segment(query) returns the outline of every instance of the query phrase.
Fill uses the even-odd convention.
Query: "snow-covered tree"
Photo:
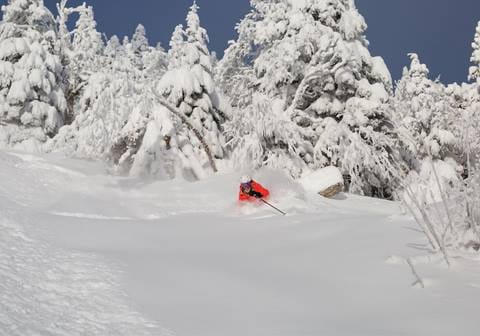
[[[104,53],[105,56],[111,59],[115,59],[122,51],[122,45],[117,35],[113,35],[108,41],[105,48]]]
[[[352,181],[350,190],[367,194],[380,193],[392,182],[393,164],[392,138],[388,135],[390,122],[386,107],[392,88],[391,76],[382,59],[370,55],[364,33],[366,26],[364,19],[358,12],[352,0],[307,0],[303,1],[285,0],[266,1],[252,0],[252,10],[237,27],[239,35],[237,41],[231,43],[219,65],[217,77],[239,113],[244,113],[245,107],[252,105],[253,92],[259,92],[269,97],[273,106],[279,106],[277,113],[287,115],[291,122],[287,129],[296,129],[297,139],[289,139],[289,145],[282,139],[283,135],[267,130],[277,141],[262,142],[262,147],[268,143],[277,152],[280,147],[288,151],[289,160],[281,159],[292,175],[297,176],[304,170],[331,165],[338,165],[345,175],[350,175]],[[274,160],[265,155],[257,165],[263,165]],[[303,168],[298,170],[297,157],[303,161]],[[272,148],[264,148],[264,153],[270,152]],[[240,125],[232,124],[233,129]]]
[[[141,58],[141,54],[149,49],[149,43],[148,39],[146,35],[146,31],[145,27],[141,24],[139,24],[136,28],[131,40],[132,48],[133,52]]]
[[[59,53],[57,29],[55,20],[51,12],[46,8],[41,0],[9,0],[7,5],[2,6],[3,18],[0,24],[0,145],[23,146],[24,149],[39,150],[39,146],[57,133],[59,127],[63,125],[67,106],[64,92],[61,85],[63,73]]]
[[[140,71],[144,69],[144,59],[145,55],[149,50],[150,48],[148,39],[147,39],[145,27],[143,25],[139,24],[136,29],[132,37],[130,44],[130,49],[132,60],[132,62]]]
[[[439,81],[433,81],[428,78],[429,71],[426,65],[421,63],[416,54],[410,54],[411,64],[409,68],[405,68],[403,75],[397,86],[395,94],[395,107],[398,124],[407,131],[404,143],[414,155],[415,159],[421,160],[428,156],[438,159],[443,159],[454,154],[459,145],[458,140],[460,133],[459,123],[461,122],[461,115],[458,110],[453,109],[449,103],[445,87]]]
[[[61,44],[63,44],[63,48],[70,48],[71,42],[70,32],[68,28],[68,23],[69,17],[73,12],[72,8],[67,7],[68,0],[61,0],[56,4],[58,14],[57,18],[58,32],[58,36]]]
[[[52,149],[64,151],[77,156],[95,158],[108,158],[113,160],[115,164],[119,164],[120,158],[127,150],[130,154],[132,143],[123,141],[126,130],[129,126],[128,119],[139,113],[144,117],[150,115],[151,100],[148,95],[154,84],[163,74],[166,69],[166,55],[161,47],[154,48],[148,45],[144,28],[140,24],[131,40],[127,36],[122,44],[117,36],[112,36],[105,47],[92,52],[93,59],[89,63],[92,68],[84,67],[78,62],[80,70],[85,70],[87,75],[83,79],[75,106],[76,116],[72,124],[63,128],[60,133],[55,139]],[[81,24],[81,27],[91,27],[80,31],[92,33],[79,35],[79,40],[85,42],[98,40],[87,36],[97,36],[93,20],[87,20],[88,24]],[[128,173],[132,165],[122,171]],[[78,27],[81,23],[77,23],[77,34],[81,34]],[[87,18],[94,18],[86,11]],[[74,38],[73,45],[80,45]],[[73,56],[79,53],[72,52]],[[85,40],[80,38],[85,35]],[[78,60],[88,59],[83,57]]]
[[[156,47],[149,47],[148,51],[144,54],[143,61],[144,65],[143,66],[146,79],[151,79],[156,80],[162,77],[167,70],[168,64],[167,55],[165,51],[159,42]]]
[[[480,162],[480,95],[478,91],[477,83],[463,83],[460,85],[455,83],[447,86],[445,92],[449,107],[451,118],[454,118],[451,130],[457,138],[457,143],[458,151],[463,154],[457,161],[463,165],[466,173],[469,169],[468,166]]]
[[[62,53],[62,64],[64,68],[65,76],[64,89],[67,95],[68,109],[66,120],[66,124],[70,124],[79,110],[77,104],[82,94],[84,87],[93,73],[97,73],[104,65],[103,51],[104,45],[101,35],[96,29],[96,24],[92,7],[85,4],[75,7],[68,7],[68,0],[63,0],[57,4],[58,15],[57,22],[59,29],[59,43]],[[78,18],[75,24],[75,28],[71,33],[68,29],[67,24],[72,14],[77,14]]]
[[[160,44],[155,47],[150,46],[146,33],[146,29],[143,25],[139,24],[136,29],[131,39],[131,40],[126,36],[123,42],[123,49],[128,57],[128,63],[133,65],[131,76],[135,77],[137,81],[148,81],[157,80],[165,73],[167,66],[167,56]]]
[[[200,20],[198,14],[199,7],[194,3],[187,16],[187,24],[184,32],[178,26],[172,36],[169,71],[163,77],[158,86],[160,94],[180,110],[183,115],[187,117],[192,126],[199,132],[209,146],[212,155],[217,158],[224,158],[224,143],[220,129],[225,117],[220,111],[220,99],[213,78],[212,58],[207,46],[208,38],[206,30],[200,26]],[[206,161],[208,156],[204,151],[196,136],[190,135],[190,140],[194,146],[196,155],[200,157],[200,161]]]
[[[440,251],[448,263],[452,250],[478,250],[480,246],[480,214],[478,210],[480,202],[480,98],[479,90],[480,76],[480,23],[476,31],[471,60],[473,64],[469,72],[469,79],[477,82],[473,83],[452,84],[444,88],[440,82],[428,80],[428,68],[420,63],[416,55],[411,55],[412,61],[410,69],[404,69],[404,75],[397,88],[395,108],[399,114],[401,128],[407,129],[411,137],[410,143],[415,145],[413,151],[419,166],[409,174],[404,183],[404,200],[428,239],[433,251]]]
[[[475,33],[474,40],[472,44],[473,52],[470,61],[474,64],[470,67],[469,72],[469,79],[472,80],[479,80],[480,78],[480,22],[479,22]]]
[[[91,76],[101,71],[104,64],[103,54],[104,44],[101,35],[96,28],[97,24],[94,18],[93,8],[84,4],[74,9],[79,15],[74,31],[73,38],[69,54],[69,63],[67,68],[69,73],[68,99],[74,110],[73,116],[74,118],[83,108],[77,105],[82,98],[85,87],[89,82]]]
[[[101,35],[96,28],[97,24],[94,18],[93,7],[84,5],[78,9],[79,17],[77,21],[73,36],[72,47],[72,57],[74,64],[72,71],[76,72],[81,77],[85,75],[88,79],[88,75],[93,72],[98,71],[101,65],[101,58],[104,48],[104,44]]]
[[[76,156],[92,158],[105,158],[109,152],[133,108],[138,102],[136,88],[137,71],[128,54],[124,45],[120,44],[118,37],[113,36],[105,47],[100,34],[97,30],[92,8],[84,5],[71,10],[79,14],[79,18],[76,24],[69,54],[70,86],[70,97],[75,113],[71,124],[62,128],[49,147],[50,150],[61,151]]]
[[[302,159],[294,154],[296,145],[299,141],[299,132],[297,127],[284,112],[282,100],[273,100],[264,93],[254,93],[247,98],[250,104],[242,105],[241,113],[233,113],[232,118],[227,124],[225,131],[228,141],[228,148],[232,150],[232,159],[236,167],[244,171],[251,171],[262,166],[267,166],[274,169],[288,169],[293,175],[300,175],[305,165]]]
[[[174,30],[169,43],[170,48],[168,52],[168,68],[171,70],[180,68],[182,65],[182,60],[184,56],[184,50],[185,38],[184,34],[183,25],[177,25]]]
[[[127,171],[134,175],[151,174],[163,179],[183,176],[189,179],[204,178],[210,170],[216,171],[215,159],[224,157],[223,138],[220,130],[223,116],[219,111],[220,101],[212,76],[211,56],[207,47],[208,35],[200,25],[198,14],[198,6],[194,3],[187,17],[186,31],[180,24],[175,30],[172,37],[168,54],[168,72],[158,81],[145,87],[140,101],[123,128],[111,152],[111,157],[121,171]]]
[[[466,154],[467,168],[469,172],[473,169],[472,166],[476,166],[478,175],[480,175],[480,23],[479,21],[472,46],[473,50],[471,58],[472,65],[470,68],[469,79],[477,82],[470,84],[462,84],[462,86],[452,86],[457,90],[453,90],[453,96],[457,98],[455,101],[463,112],[464,119],[463,128],[463,149]]]
[[[86,84],[76,105],[78,110],[75,118],[71,125],[62,127],[59,133],[54,139],[51,150],[59,151],[79,157],[89,158],[104,159],[109,152],[132,110],[136,105],[134,83],[127,73],[118,71],[110,72],[106,71],[92,74]]]
[[[160,43],[155,47],[150,46],[149,42],[146,36],[146,29],[141,25],[139,25],[136,30],[132,38],[131,45],[131,51],[133,54],[133,63],[138,69],[142,71],[144,76],[148,80],[158,80],[167,71],[167,55]]]
[[[109,72],[113,72],[117,71],[122,72],[131,73],[133,72],[138,73],[138,70],[132,65],[131,59],[128,55],[126,46],[120,42],[119,38],[114,34],[108,41],[104,50],[104,56],[105,68],[102,70]],[[138,77],[131,75],[132,79]]]

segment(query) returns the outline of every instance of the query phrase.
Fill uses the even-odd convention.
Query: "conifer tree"
[[[96,29],[96,23],[94,17],[93,8],[84,4],[74,10],[80,15],[76,23],[70,53],[70,59],[68,69],[70,77],[69,90],[69,99],[73,103],[75,114],[79,112],[79,107],[75,106],[83,93],[84,88],[89,81],[92,74],[99,72],[103,64],[103,54],[104,44],[102,40],[101,35]]]
[[[364,35],[366,27],[364,19],[358,12],[352,0],[310,0],[302,1],[280,0],[270,1],[252,0],[252,10],[237,27],[239,38],[228,47],[217,72],[217,78],[239,114],[257,104],[251,100],[258,92],[270,98],[275,115],[266,115],[265,111],[255,112],[263,118],[284,119],[286,115],[292,124],[283,127],[256,131],[268,135],[256,146],[262,146],[264,154],[256,165],[272,165],[281,149],[287,154],[281,156],[283,163],[292,175],[297,177],[307,170],[330,165],[339,166],[344,174],[351,177],[351,191],[367,194],[381,194],[391,183],[395,169],[394,164],[393,138],[388,135],[390,125],[387,105],[392,89],[391,76],[382,59],[370,55]],[[230,124],[234,144],[243,135],[235,131],[240,125]],[[285,129],[296,129],[294,138],[286,134]],[[299,166],[299,157],[304,164]],[[248,119],[254,116],[244,115]]]
[[[206,30],[201,27],[198,12],[199,8],[195,2],[191,7],[187,17],[187,23],[185,31],[178,25],[175,30],[170,43],[171,49],[169,53],[170,69],[161,80],[159,84],[160,93],[166,98],[184,114],[205,139],[209,145],[213,155],[217,158],[224,158],[223,140],[220,129],[224,119],[219,110],[220,99],[213,78],[212,58],[207,46],[209,40]],[[204,157],[203,150],[198,142],[194,147],[199,156]],[[191,141],[196,142],[195,137],[191,136]]]
[[[439,81],[433,81],[428,78],[429,71],[426,65],[421,63],[417,54],[410,54],[411,64],[409,68],[405,68],[402,77],[397,86],[395,97],[397,123],[406,129],[411,139],[405,141],[410,149],[414,154],[415,159],[421,160],[428,156],[438,159],[443,159],[448,156],[452,156],[459,144],[457,140],[460,134],[458,125],[462,117],[450,106],[445,88]]]
[[[150,80],[157,80],[165,73],[167,66],[167,55],[159,43],[156,47],[150,46],[146,33],[145,27],[141,24],[137,26],[128,49],[127,49],[130,53],[131,62],[139,72],[143,74],[143,78]]]
[[[477,26],[475,34],[473,43],[472,44],[473,52],[470,61],[474,64],[470,67],[469,72],[469,79],[472,80],[479,80],[480,78],[480,21]]]
[[[122,51],[122,45],[117,35],[113,35],[108,41],[105,48],[104,53],[105,56],[111,59],[115,59]]]
[[[186,31],[181,25],[177,26],[172,36],[168,58],[168,70],[162,78],[154,84],[154,88],[144,90],[140,101],[123,128],[112,150],[112,157],[119,169],[135,175],[152,174],[163,179],[169,179],[179,175],[189,179],[197,179],[205,177],[209,171],[216,171],[215,158],[224,158],[223,140],[220,130],[223,116],[217,111],[220,101],[212,76],[211,56],[207,47],[208,37],[206,32],[200,25],[198,14],[198,7],[194,2],[187,17]]]
[[[90,6],[84,6],[77,9],[80,18],[77,20],[72,43],[73,61],[75,65],[72,71],[82,74],[98,71],[101,64],[101,57],[103,53],[104,45],[101,35],[96,29],[97,22],[96,24],[94,17],[93,8]]]
[[[97,31],[92,8],[83,5],[74,9],[79,15],[74,32],[70,54],[70,78],[71,98],[73,102],[75,114],[71,125],[63,127],[49,148],[51,150],[62,151],[70,155],[92,158],[104,158],[108,154],[128,116],[137,102],[134,87],[137,71],[126,52],[125,46],[120,44],[118,37],[113,36],[105,47],[101,38],[101,34]]]
[[[25,150],[40,150],[40,145],[46,142],[48,138],[54,136],[63,124],[67,106],[63,89],[61,85],[63,72],[59,54],[58,38],[55,20],[50,11],[46,8],[41,0],[9,0],[8,4],[2,7],[3,19],[0,25],[0,144],[13,146],[21,144]]]
[[[145,55],[150,48],[149,46],[149,42],[146,36],[146,31],[143,25],[139,24],[136,29],[133,35],[130,44],[131,42],[132,63],[136,66],[138,70],[142,71],[144,68],[144,59]]]
[[[177,69],[182,67],[182,61],[184,57],[184,49],[185,39],[184,34],[183,25],[177,25],[174,30],[169,43],[170,48],[168,52],[168,67],[170,70]]]

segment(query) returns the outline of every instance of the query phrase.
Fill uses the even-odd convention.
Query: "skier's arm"
[[[259,197],[255,196],[255,197],[260,198],[265,198],[269,196],[269,191],[261,185],[257,183],[254,183],[252,190],[256,193],[260,195]]]
[[[265,196],[261,193],[253,190],[251,190],[249,194],[249,195],[254,197],[257,198],[261,198]]]

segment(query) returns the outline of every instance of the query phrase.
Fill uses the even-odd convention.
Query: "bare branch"
[[[411,258],[407,258],[407,263],[410,267],[413,274],[416,278],[417,280],[411,285],[414,286],[418,284],[423,288],[425,288],[425,285],[423,281],[416,271],[416,270],[411,260]]]

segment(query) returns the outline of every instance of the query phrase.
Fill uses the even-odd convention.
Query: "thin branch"
[[[444,243],[441,241],[439,236],[435,229],[435,227],[428,216],[428,215],[424,209],[419,203],[418,199],[409,191],[409,196],[411,200],[412,200],[419,211],[423,219],[428,228],[428,230],[432,235],[434,239],[438,245],[440,249],[448,266],[450,267],[450,263],[446,248],[445,247]]]
[[[406,260],[408,265],[409,265],[414,276],[415,276],[417,280],[411,285],[414,286],[417,284],[421,284],[419,285],[423,288],[425,288],[425,285],[423,281],[416,271],[416,270],[411,260],[411,258],[407,258]]]
[[[414,211],[414,210],[410,204],[410,203],[405,200],[403,203],[407,206],[408,209],[414,218],[416,222],[424,233],[428,240],[433,250],[436,251],[438,248],[437,244],[435,244],[429,232],[428,228],[424,222],[418,217],[416,211]],[[407,196],[411,199],[410,195]]]

